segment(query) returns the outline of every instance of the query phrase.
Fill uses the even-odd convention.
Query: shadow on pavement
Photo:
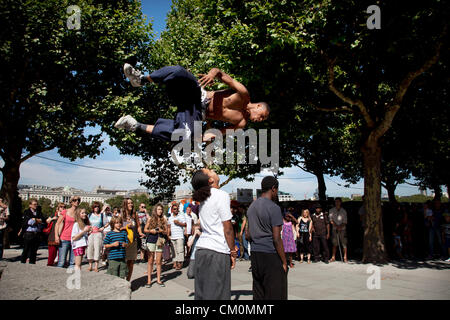
[[[240,300],[238,299],[242,296],[252,296],[253,294],[254,293],[250,290],[231,290],[231,300]],[[195,296],[195,292],[191,292],[188,296],[188,297],[192,297]]]
[[[432,260],[418,260],[404,259],[402,260],[391,260],[386,264],[373,264],[381,267],[390,264],[396,268],[408,270],[420,269],[427,268],[425,269],[441,270],[450,269],[450,263],[438,259]],[[350,260],[351,264],[366,264],[359,260]]]
[[[232,290],[231,292],[231,296],[232,300],[239,300],[240,296],[252,296],[253,294],[254,293],[250,290]],[[234,299],[233,297],[234,295]]]
[[[142,287],[144,287],[147,282],[148,278],[146,274],[143,276],[135,279],[131,281],[131,289],[133,293],[135,291]],[[161,274],[161,281],[164,282],[171,280],[181,275],[183,273],[180,271],[176,271],[169,273],[165,274]],[[156,274],[152,276],[152,282],[153,284],[156,280]]]
[[[135,279],[131,281],[131,287],[132,293],[141,287],[145,286],[145,285],[147,282],[147,276],[142,276],[142,277]]]

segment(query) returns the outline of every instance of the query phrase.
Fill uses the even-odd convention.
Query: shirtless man
[[[194,121],[203,121],[207,119],[218,120],[232,124],[220,130],[224,135],[227,129],[242,129],[246,127],[248,121],[259,122],[267,119],[270,111],[268,104],[264,102],[251,103],[249,93],[245,86],[232,78],[224,72],[216,68],[211,69],[206,75],[202,74],[199,81],[190,73],[181,66],[169,66],[155,71],[147,76],[142,75],[140,71],[133,68],[130,64],[126,63],[124,67],[124,73],[134,87],[139,87],[148,83],[165,84],[169,96],[178,108],[175,120],[167,119],[158,119],[154,125],[138,123],[131,115],[124,116],[116,122],[115,127],[133,131],[139,129],[165,141],[171,141],[172,132],[183,132],[183,139],[190,139],[194,128]],[[230,89],[215,91],[205,91],[203,88],[213,83],[216,78],[228,85]],[[214,138],[214,134],[205,134],[202,141],[208,141]]]

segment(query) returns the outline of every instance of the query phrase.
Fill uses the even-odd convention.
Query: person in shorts
[[[168,225],[167,219],[163,213],[163,205],[159,203],[154,206],[152,214],[150,218],[145,225],[144,232],[148,234],[146,242],[148,252],[147,281],[145,287],[150,288],[152,285],[152,280],[153,264],[156,259],[157,283],[160,287],[165,287],[164,283],[162,283],[161,278],[162,260],[163,246],[167,238],[168,229],[167,225]]]
[[[75,257],[75,270],[81,270],[82,259],[86,252],[86,249],[88,245],[88,235],[92,229],[85,208],[75,212],[75,222],[72,229],[71,236],[71,242],[73,253]]]

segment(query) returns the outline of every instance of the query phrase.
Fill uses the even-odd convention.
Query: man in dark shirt
[[[328,263],[329,255],[329,251],[327,241],[330,236],[330,226],[329,222],[328,215],[323,212],[320,204],[315,205],[315,211],[311,218],[312,218],[313,228],[313,243],[314,259],[314,263],[319,261],[320,246],[322,246],[322,260],[326,263]]]
[[[38,203],[36,199],[30,200],[29,209],[25,210],[23,220],[22,229],[24,232],[24,247],[21,258],[21,263],[25,263],[29,257],[29,264],[36,264],[36,259],[37,253],[40,241],[40,225],[42,222],[42,215],[38,207]]]
[[[281,230],[283,223],[283,219],[281,209],[273,201],[277,198],[278,192],[278,182],[276,178],[269,176],[263,179],[261,185],[262,193],[261,197],[254,201],[250,206],[247,213],[251,248],[251,259],[253,283],[253,300],[287,300],[287,264],[282,241],[281,240]]]

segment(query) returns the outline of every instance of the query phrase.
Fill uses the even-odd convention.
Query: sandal
[[[151,288],[152,286],[152,284],[147,284],[149,283],[145,284],[145,288]]]
[[[329,260],[330,263],[333,262],[337,261],[334,259],[336,258],[333,258]]]
[[[311,264],[311,260],[309,258],[307,262],[309,264]]]
[[[165,284],[161,282],[162,283],[156,283],[161,287],[165,287]]]
[[[305,261],[301,260],[300,259],[299,263],[303,263]]]
[[[348,259],[346,258],[344,258],[344,263],[347,263],[348,261]]]

